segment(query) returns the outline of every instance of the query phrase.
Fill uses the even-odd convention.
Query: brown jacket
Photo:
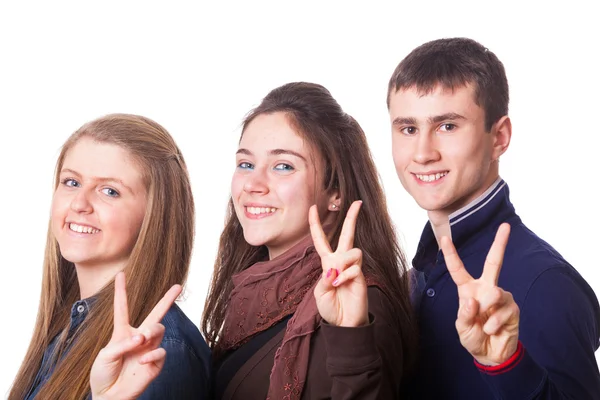
[[[371,324],[358,328],[348,328],[338,327],[323,323],[314,334],[312,339],[307,379],[301,399],[317,400],[322,399],[346,400],[351,399],[399,399],[400,383],[402,376],[402,353],[401,338],[390,325],[393,310],[385,295],[377,287],[368,287],[368,293]],[[275,352],[281,343],[285,328],[252,356],[238,371],[225,390],[222,400],[266,400],[270,373],[274,363]]]

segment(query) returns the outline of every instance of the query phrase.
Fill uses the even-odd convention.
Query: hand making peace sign
[[[519,327],[519,309],[511,294],[498,287],[497,284],[510,231],[510,226],[505,223],[499,227],[494,241],[488,253],[484,266],[482,276],[478,279],[474,279],[466,270],[451,240],[446,236],[441,239],[441,246],[449,272],[458,289],[459,307],[456,324],[461,343],[480,364],[491,366],[501,364],[506,361],[517,351]]]
[[[114,323],[113,334],[109,343],[99,353],[91,369],[90,384],[93,399],[135,399],[143,392],[153,379],[157,377],[164,365],[166,354],[165,350],[159,347],[163,337],[165,328],[160,323],[181,291],[181,285],[173,285],[138,328],[130,327],[127,301],[125,277],[124,272],[119,272],[115,278],[114,311]]]
[[[332,325],[348,327],[356,327],[368,324],[368,309],[367,286],[362,270],[362,251],[354,246],[354,236],[357,218],[362,202],[356,200],[349,209],[342,228],[337,249],[333,252],[321,225],[316,206],[312,206],[309,212],[309,221],[311,233],[316,250],[321,258],[323,272],[323,276],[316,285],[314,293],[319,312],[323,319]]]

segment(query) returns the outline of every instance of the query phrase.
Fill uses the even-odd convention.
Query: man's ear
[[[498,160],[500,156],[506,152],[510,143],[512,132],[512,124],[508,116],[503,116],[493,125],[491,134],[494,135],[493,144],[493,151],[492,156],[494,160]]]

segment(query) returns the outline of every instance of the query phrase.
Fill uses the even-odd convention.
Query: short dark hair
[[[509,92],[505,70],[503,65],[496,55],[481,44],[474,40],[466,38],[446,38],[428,42],[416,48],[402,60],[395,70],[389,82],[387,98],[387,105],[389,109],[391,94],[403,89],[408,89],[414,87],[420,92],[429,93],[439,85],[452,90],[472,83],[475,91],[475,102],[485,110],[485,128],[488,132],[494,123],[503,116],[508,114]]]

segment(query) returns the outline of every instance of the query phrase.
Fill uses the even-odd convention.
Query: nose
[[[93,212],[93,207],[90,198],[92,194],[85,190],[81,189],[80,188],[71,200],[70,209],[78,213],[89,213]]]
[[[246,193],[257,194],[265,194],[269,192],[268,179],[266,175],[266,171],[259,169],[255,169],[248,175],[243,188]]]
[[[422,134],[418,136],[415,150],[413,154],[413,160],[417,163],[422,164],[426,164],[432,162],[439,161],[440,157],[437,144],[437,139],[434,135],[426,134]]]

